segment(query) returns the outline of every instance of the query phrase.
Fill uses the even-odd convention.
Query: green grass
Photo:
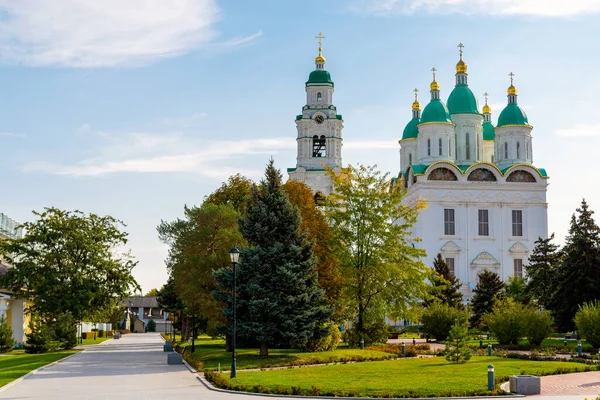
[[[564,339],[555,339],[549,338],[542,341],[541,347],[551,347],[564,348]],[[577,348],[578,340],[567,340],[567,345],[566,347],[572,350]],[[497,345],[498,343],[497,339],[491,338],[490,340],[486,340],[484,335],[483,341],[483,345],[486,349],[489,342],[493,345]],[[593,350],[591,345],[587,344],[584,340],[581,340],[582,346],[584,352],[589,352]],[[479,338],[474,338],[466,342],[470,345],[479,346]],[[519,342],[520,345],[526,345],[529,343],[527,339],[524,339]]]
[[[14,355],[0,356],[0,387],[5,385],[33,370],[45,365],[61,359],[76,352],[73,351],[62,351],[60,352],[41,354],[25,354],[19,353]]]
[[[258,349],[253,349],[244,348],[236,350],[237,369],[267,368],[281,366],[302,365],[346,361],[360,357],[379,360],[394,358],[392,354],[379,351],[342,348],[332,351],[311,353],[307,352],[300,352],[294,349],[269,349],[269,357],[261,357]],[[220,362],[221,369],[229,369],[231,364],[231,353],[225,351],[225,341],[221,339],[214,340],[207,337],[196,339],[196,350],[191,356],[194,361],[200,361],[204,363],[204,368],[217,369]],[[186,343],[187,351],[191,351],[191,346]]]
[[[93,338],[89,339],[83,339],[83,343],[77,345],[92,345],[101,343],[108,340],[112,339],[112,337],[101,337],[103,338],[97,337],[95,341]]]
[[[262,385],[272,391],[277,387],[290,390],[293,386],[309,390],[314,387],[320,389],[320,394],[333,393],[340,395],[347,394],[370,397],[392,395],[409,395],[409,397],[451,396],[468,395],[487,391],[487,367],[490,363],[494,365],[497,378],[522,373],[538,375],[548,374],[559,368],[574,372],[583,371],[586,365],[576,363],[520,360],[495,357],[475,357],[465,364],[450,364],[443,358],[406,359],[302,368],[255,372],[239,371],[235,380],[230,380],[228,374],[219,375],[234,384],[240,386],[246,385],[251,388],[256,385]]]

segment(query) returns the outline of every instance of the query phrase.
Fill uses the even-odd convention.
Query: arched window
[[[412,153],[409,153],[409,165],[412,165]]]
[[[431,154],[431,139],[428,139],[427,142],[427,155],[430,156]]]
[[[470,160],[470,154],[471,156],[470,147],[470,134],[468,133],[466,133],[466,160]]]
[[[318,92],[317,95],[317,102],[320,102],[322,98],[322,96],[321,92]]]
[[[504,159],[508,159],[508,142],[505,142],[504,145]]]
[[[438,145],[439,143],[439,155],[442,156],[442,138],[439,138]]]
[[[516,158],[519,159],[520,159],[520,142],[517,142],[516,145]]]
[[[314,135],[313,138],[313,157],[320,157],[318,158],[326,157],[326,139],[324,135],[323,134],[320,138],[316,135]]]

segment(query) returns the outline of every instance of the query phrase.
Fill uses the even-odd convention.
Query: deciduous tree
[[[247,207],[247,201],[251,195],[254,183],[249,179],[240,174],[229,176],[227,182],[223,182],[219,188],[205,198],[204,202],[205,204],[228,205],[232,206],[239,215],[244,215]]]
[[[401,185],[391,185],[387,174],[382,174],[374,167],[350,166],[337,175],[330,171],[330,175],[334,181],[334,192],[327,198],[325,211],[327,219],[331,224],[334,237],[335,251],[341,262],[344,279],[344,299],[351,313],[355,318],[354,329],[366,336],[366,326],[370,324],[370,319],[376,319],[388,314],[395,319],[400,318],[405,314],[409,306],[418,302],[425,297],[427,286],[425,282],[431,271],[420,259],[425,255],[425,250],[414,247],[411,232],[422,204],[408,204],[402,202],[407,190]]]
[[[33,312],[48,320],[69,312],[75,321],[88,320],[93,313],[114,301],[125,297],[139,287],[131,273],[136,264],[131,255],[121,250],[127,243],[127,233],[121,230],[124,224],[112,217],[93,214],[86,214],[80,211],[66,211],[55,208],[47,208],[42,212],[33,212],[37,219],[23,224],[25,235],[21,238],[0,241],[0,251],[13,266],[4,277],[2,286],[11,290],[16,297],[27,299]]]

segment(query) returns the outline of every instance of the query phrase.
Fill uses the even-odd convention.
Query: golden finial
[[[438,91],[440,90],[440,86],[438,82],[436,80],[436,74],[437,69],[435,67],[431,69],[431,70],[433,74],[433,80],[430,85],[430,90],[432,91],[436,90]]]
[[[482,110],[484,114],[490,114],[491,112],[491,108],[488,104],[488,96],[489,96],[487,92],[485,94],[484,92],[485,104]]]
[[[462,60],[463,50],[465,46],[461,43],[456,47],[459,47],[459,57],[460,57],[459,61],[456,66],[456,73],[467,73],[467,67],[466,63]]]
[[[415,110],[420,110],[420,104],[418,100],[418,91],[420,91],[416,88],[413,90],[415,94],[415,99],[412,105],[412,109]]]
[[[324,64],[326,60],[322,55],[322,39],[326,38],[324,37],[320,31],[319,33],[315,38],[319,39],[318,42],[319,46],[318,51],[318,55],[315,59],[315,63],[320,64]]]
[[[513,78],[515,75],[515,74],[511,72],[509,75],[511,84],[507,91],[508,95],[517,95],[517,90],[513,84]]]

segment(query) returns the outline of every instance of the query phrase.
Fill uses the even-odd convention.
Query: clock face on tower
[[[324,119],[323,115],[318,115],[315,117],[315,121],[317,124],[321,124],[323,123],[325,119]]]

